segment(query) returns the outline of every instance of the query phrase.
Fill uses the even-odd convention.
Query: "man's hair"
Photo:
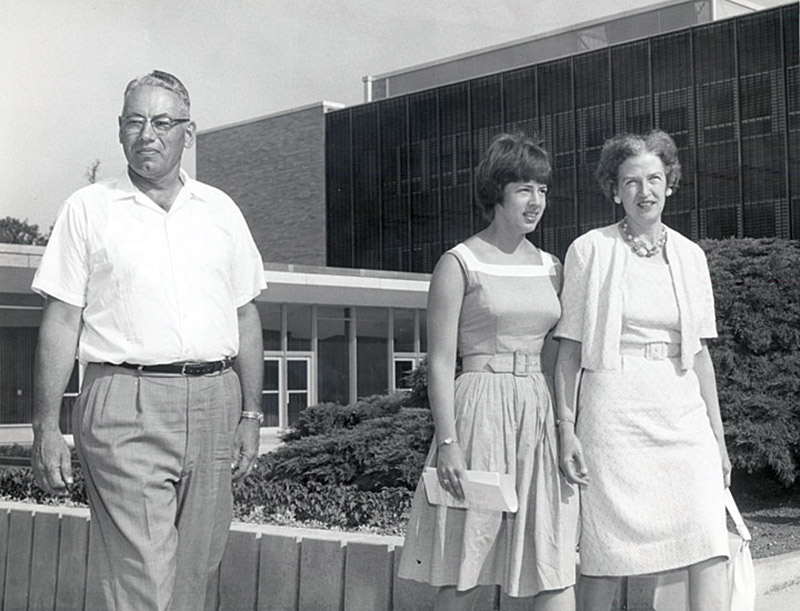
[[[181,81],[173,75],[163,71],[155,70],[147,74],[136,78],[130,81],[125,89],[124,100],[134,90],[143,86],[151,86],[163,88],[177,95],[183,104],[188,116],[190,109],[190,99],[188,91]]]
[[[502,202],[504,188],[510,183],[534,181],[549,186],[552,174],[552,167],[550,156],[538,142],[523,132],[501,133],[493,139],[476,169],[475,182],[477,204],[486,220],[492,220],[496,205]]]
[[[666,176],[667,186],[674,191],[677,187],[681,177],[681,166],[678,156],[677,146],[671,136],[662,130],[655,129],[643,134],[620,133],[606,140],[602,149],[596,172],[596,178],[605,197],[612,201],[617,184],[619,167],[629,158],[646,153],[651,153],[659,157],[664,166]]]

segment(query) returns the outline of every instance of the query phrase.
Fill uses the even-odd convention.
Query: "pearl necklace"
[[[630,245],[632,250],[637,256],[650,258],[659,254],[665,245],[667,238],[667,233],[662,225],[660,236],[654,245],[650,246],[639,238],[632,235],[629,229],[626,219],[623,218],[619,224],[620,231],[625,239]]]

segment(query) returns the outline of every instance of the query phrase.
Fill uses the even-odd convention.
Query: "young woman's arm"
[[[465,285],[462,270],[455,256],[445,255],[439,261],[434,271],[429,289],[427,312],[428,352],[428,392],[435,428],[435,436],[438,449],[437,472],[442,486],[459,498],[463,498],[463,491],[460,484],[460,479],[466,467],[463,451],[459,444],[455,425],[454,384],[458,326]]]

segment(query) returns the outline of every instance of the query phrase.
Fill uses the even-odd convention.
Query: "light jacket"
[[[628,265],[635,255],[620,233],[619,226],[615,224],[590,231],[576,239],[569,248],[565,260],[562,295],[562,316],[555,330],[555,336],[581,342],[581,367],[591,370],[617,370],[620,365],[619,345],[622,328],[623,302],[622,287]],[[705,254],[698,245],[674,230],[665,227],[668,234],[665,248],[680,315],[681,349],[681,365],[684,370],[692,369],[695,355],[702,349],[701,338],[717,337],[713,292]]]

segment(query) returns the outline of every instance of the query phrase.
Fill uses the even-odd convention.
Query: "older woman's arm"
[[[717,392],[714,366],[706,342],[703,340],[703,346],[700,352],[695,356],[694,369],[699,381],[701,395],[705,403],[709,420],[718,444],[722,465],[724,482],[727,488],[730,484],[731,465],[726,446]]]
[[[588,474],[580,441],[575,433],[575,424],[577,412],[577,395],[579,379],[581,368],[581,342],[560,338],[555,371],[555,386],[559,440],[559,460],[561,469],[568,481],[573,484],[585,485],[589,483]]]

